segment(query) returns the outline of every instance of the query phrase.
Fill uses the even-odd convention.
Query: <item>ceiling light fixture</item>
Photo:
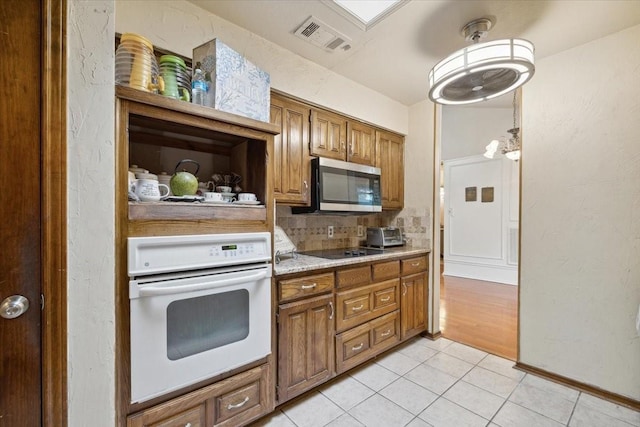
[[[521,144],[519,136],[519,128],[517,125],[517,90],[514,90],[513,95],[513,128],[506,131],[512,135],[508,140],[493,140],[485,147],[486,151],[484,154],[485,157],[492,159],[498,150],[510,160],[518,161],[521,156]]]
[[[429,97],[435,103],[451,105],[469,104],[488,100],[500,96],[525,84],[534,75],[534,47],[531,42],[521,39],[507,39],[478,43],[481,39],[485,37],[494,24],[490,19],[483,18],[472,21],[463,27],[462,33],[467,41],[472,41],[474,44],[453,53],[435,65],[429,74],[429,80],[430,86]]]

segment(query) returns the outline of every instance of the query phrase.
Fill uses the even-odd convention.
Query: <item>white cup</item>
[[[170,191],[169,187],[163,184],[159,184],[157,180],[149,179],[138,179],[133,182],[132,187],[132,191],[137,195],[140,200],[145,202],[150,201],[158,201],[165,198],[169,195]],[[163,195],[160,189],[164,189],[165,193]]]
[[[229,186],[216,186],[216,191],[222,193],[231,193],[232,188]]]
[[[235,197],[231,196],[224,196],[223,194],[223,201],[229,203],[230,203],[236,200]]]
[[[256,195],[253,193],[241,193],[237,195],[238,199],[238,201],[256,201],[257,199]]]
[[[204,192],[204,197],[205,202],[219,202],[223,201],[223,198],[222,193],[214,192]]]

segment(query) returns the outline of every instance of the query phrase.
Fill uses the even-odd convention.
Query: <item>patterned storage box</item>
[[[253,64],[240,54],[219,40],[214,39],[193,49],[193,69],[201,68],[209,85],[205,101],[206,106],[258,120],[269,122],[270,106],[270,75]]]

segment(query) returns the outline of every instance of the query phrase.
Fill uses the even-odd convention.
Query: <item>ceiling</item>
[[[640,23],[640,0],[509,0],[447,0],[409,0],[371,28],[365,31],[327,4],[326,0],[191,0],[192,3],[216,15],[322,66],[372,89],[408,106],[427,98],[428,88],[427,76],[430,70],[437,62],[452,52],[468,45],[459,32],[467,22],[482,17],[490,17],[495,23],[485,41],[504,38],[524,38],[535,44],[537,60]],[[295,36],[294,31],[311,16],[323,22],[351,39],[351,49],[329,52]],[[508,94],[494,104],[506,102],[505,106],[511,105]]]

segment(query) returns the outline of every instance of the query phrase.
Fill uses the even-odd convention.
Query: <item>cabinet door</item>
[[[127,427],[181,427],[189,425],[192,427],[202,427],[206,426],[206,406],[205,402],[201,402],[191,407],[187,407],[188,401],[184,399],[177,399],[150,409],[138,414],[128,417],[127,422]]]
[[[279,306],[278,321],[278,403],[280,404],[329,379],[335,374],[334,336],[334,318],[333,295],[329,294]]]
[[[383,209],[390,209],[394,210],[403,208],[404,198],[404,139],[402,136],[388,132],[376,130],[376,166],[381,169],[381,185],[382,205]]]
[[[347,151],[347,160],[356,163],[372,166],[375,164],[375,142],[374,129],[370,126],[356,122],[348,122],[348,128]]]
[[[331,158],[339,160],[346,160],[346,146],[347,124],[346,118],[336,114],[321,110],[311,110],[311,135],[310,152],[311,156],[317,156]]]
[[[309,195],[310,176],[309,159],[306,148],[309,143],[309,122],[310,108],[304,105],[275,94],[271,98],[271,108],[270,113],[271,123],[275,124],[280,127],[281,131],[274,139],[274,195],[277,202],[293,205],[308,205],[310,200]]]
[[[427,301],[428,291],[427,287],[428,281],[426,272],[408,276],[402,278],[401,295],[401,338],[404,340],[426,330],[427,326]]]

